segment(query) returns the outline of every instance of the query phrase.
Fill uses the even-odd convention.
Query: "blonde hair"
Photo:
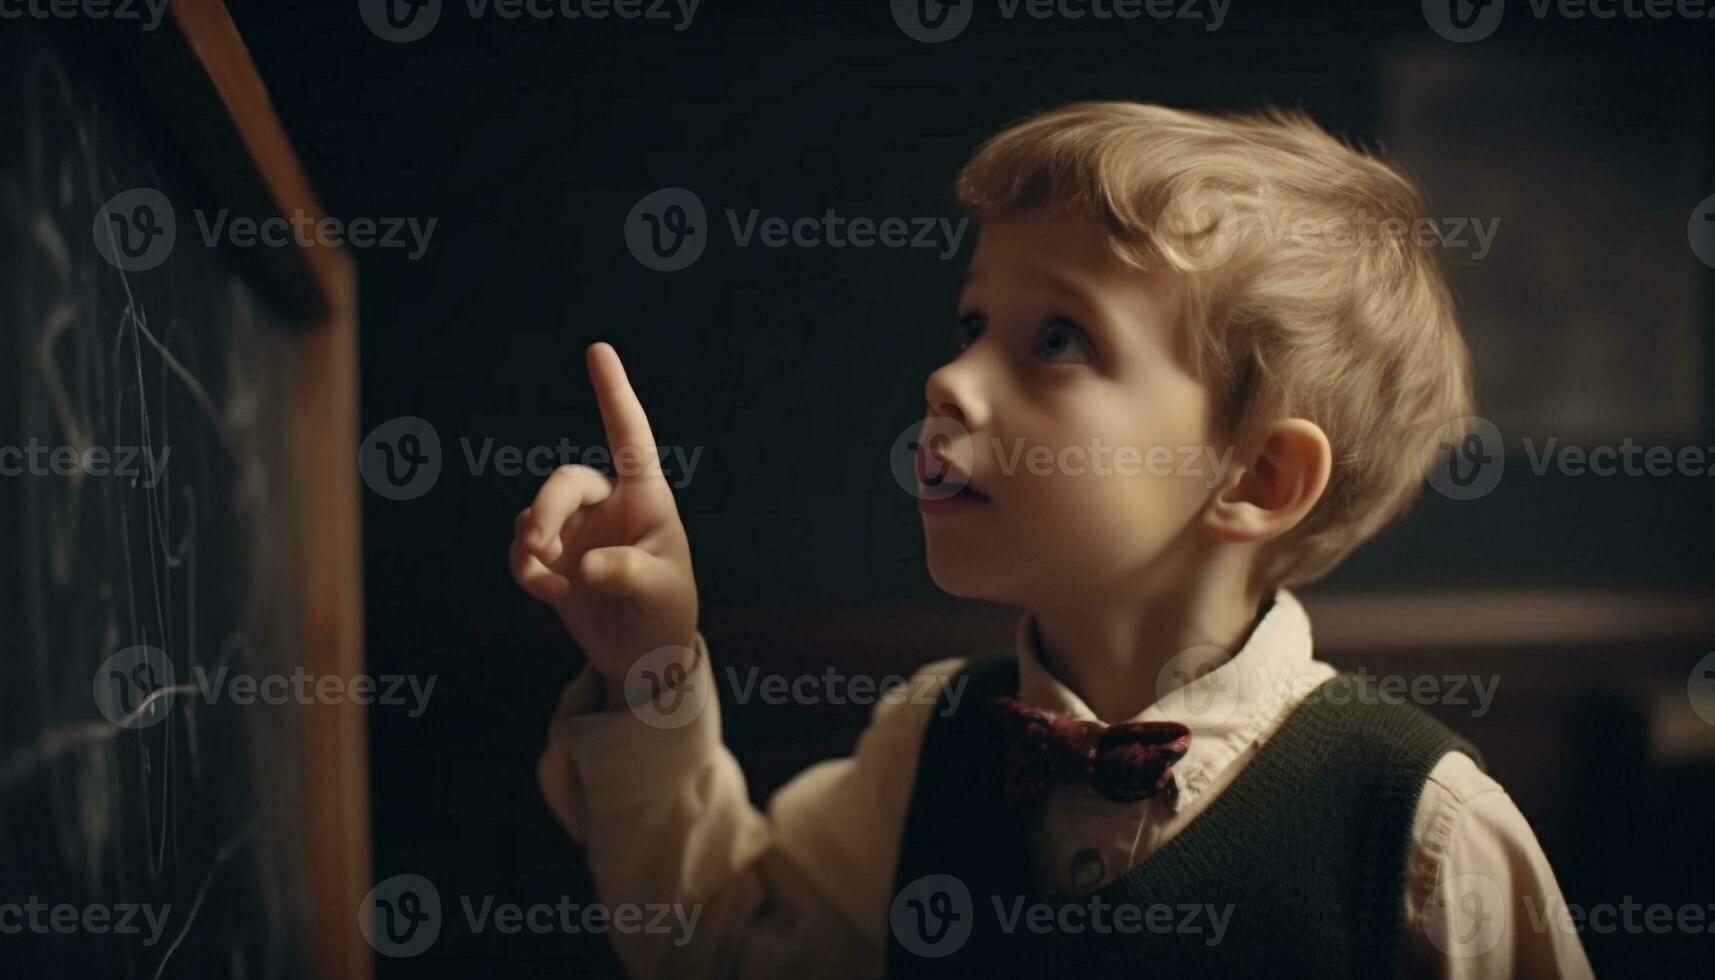
[[[1189,366],[1212,390],[1236,436],[1278,418],[1303,417],[1322,427],[1334,449],[1332,473],[1325,494],[1303,522],[1264,551],[1255,574],[1263,586],[1299,584],[1321,576],[1414,502],[1423,482],[1422,448],[1437,429],[1472,414],[1468,352],[1456,325],[1455,304],[1431,251],[1411,238],[1425,219],[1425,197],[1401,171],[1334,138],[1301,112],[1270,111],[1221,117],[1132,102],[1087,102],[1036,115],[992,137],[972,156],[955,181],[956,200],[975,218],[1039,209],[1065,209],[1102,223],[1114,255],[1143,271],[1168,270],[1187,325],[1180,337]]]

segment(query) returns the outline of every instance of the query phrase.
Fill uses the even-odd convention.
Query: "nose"
[[[929,415],[949,417],[969,431],[976,431],[984,427],[987,421],[987,409],[973,365],[967,357],[960,357],[942,366],[930,374],[925,385],[925,397]]]

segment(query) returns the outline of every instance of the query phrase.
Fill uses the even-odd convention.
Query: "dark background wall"
[[[584,890],[580,860],[539,802],[532,773],[553,701],[580,661],[549,615],[515,591],[504,567],[511,520],[540,478],[469,472],[458,440],[523,446],[598,443],[601,429],[583,375],[581,349],[598,338],[618,345],[662,443],[703,449],[695,478],[678,493],[709,615],[732,609],[912,607],[940,602],[924,570],[914,502],[894,484],[885,454],[920,409],[922,379],[949,352],[948,327],[961,256],[942,261],[929,249],[734,248],[723,209],[778,215],[954,216],[946,188],[979,139],[1026,113],[1076,99],[1124,96],[1200,108],[1304,107],[1327,126],[1365,144],[1424,135],[1391,114],[1402,85],[1434,87],[1498,65],[1507,84],[1443,103],[1442,129],[1457,134],[1465,111],[1474,135],[1417,161],[1436,196],[1435,171],[1508,170],[1493,133],[1546,149],[1545,174],[1492,199],[1462,183],[1461,214],[1559,213],[1611,251],[1546,273],[1642,311],[1661,291],[1602,270],[1606,254],[1669,254],[1672,287],[1691,297],[1693,322],[1665,332],[1649,317],[1609,317],[1569,341],[1563,311],[1514,310],[1495,355],[1518,376],[1604,331],[1649,364],[1689,364],[1696,384],[1659,411],[1627,409],[1619,430],[1676,444],[1710,445],[1709,325],[1715,276],[1684,247],[1685,219],[1715,185],[1708,102],[1715,22],[1535,21],[1520,3],[1492,39],[1452,46],[1427,30],[1419,4],[1259,4],[1236,0],[1221,31],[1193,22],[1002,21],[984,4],[963,37],[933,46],[905,37],[882,3],[703,4],[687,31],[656,22],[469,19],[455,2],[428,38],[394,45],[366,30],[353,3],[234,2],[233,13],[329,212],[340,216],[437,218],[431,248],[416,262],[399,250],[361,251],[363,431],[404,415],[428,419],[441,438],[446,463],[435,487],[415,500],[364,499],[364,553],[369,656],[375,672],[438,674],[434,703],[420,718],[377,709],[372,722],[376,874],[423,873],[443,892],[528,901]],[[1498,490],[1479,501],[1455,502],[1435,494],[1318,588],[1329,592],[1525,586],[1681,590],[1715,586],[1710,480],[1537,477],[1513,457]],[[1566,166],[1606,165],[1626,189],[1692,180],[1673,221],[1585,229],[1592,200],[1557,199],[1547,107],[1576,131],[1608,134]],[[430,958],[382,967],[402,975],[570,975],[607,961],[600,941],[466,936],[450,925]],[[696,265],[672,274],[647,270],[626,250],[621,223],[643,195],[671,185],[695,190],[721,227]],[[1507,296],[1518,264],[1579,245],[1568,227],[1506,222],[1490,261],[1452,264],[1461,295]],[[740,753],[797,737],[790,716],[744,730]],[[1553,80],[1603,78],[1601,100]],[[1485,402],[1519,403],[1491,371]],[[814,663],[814,637],[776,638]],[[1540,415],[1522,424],[1541,437],[1560,432]],[[1440,60],[1404,73],[1399,67],[1427,51]]]

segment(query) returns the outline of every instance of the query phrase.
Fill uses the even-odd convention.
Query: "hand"
[[[531,505],[517,515],[510,555],[513,577],[525,592],[552,606],[605,683],[609,705],[615,704],[628,670],[638,658],[666,645],[691,647],[697,622],[698,602],[687,539],[670,488],[660,468],[659,454],[645,413],[627,379],[619,357],[610,345],[598,342],[586,350],[587,370],[597,398],[618,479],[583,465],[561,465],[545,481]]]

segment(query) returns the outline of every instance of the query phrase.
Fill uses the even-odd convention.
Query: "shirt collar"
[[[1167,804],[1175,811],[1195,800],[1244,750],[1273,725],[1331,670],[1313,659],[1309,618],[1299,602],[1289,591],[1281,589],[1239,652],[1191,683],[1182,683],[1130,720],[1140,721],[1178,721],[1192,730],[1188,753],[1174,767],[1176,791],[1164,795]],[[1097,720],[1093,711],[1045,667],[1037,646],[1035,616],[1026,613],[1019,622],[1015,643],[1019,666],[1020,700],[1063,718]],[[1162,687],[1173,684],[1174,662],[1201,659],[1193,649],[1177,655],[1162,672]]]

